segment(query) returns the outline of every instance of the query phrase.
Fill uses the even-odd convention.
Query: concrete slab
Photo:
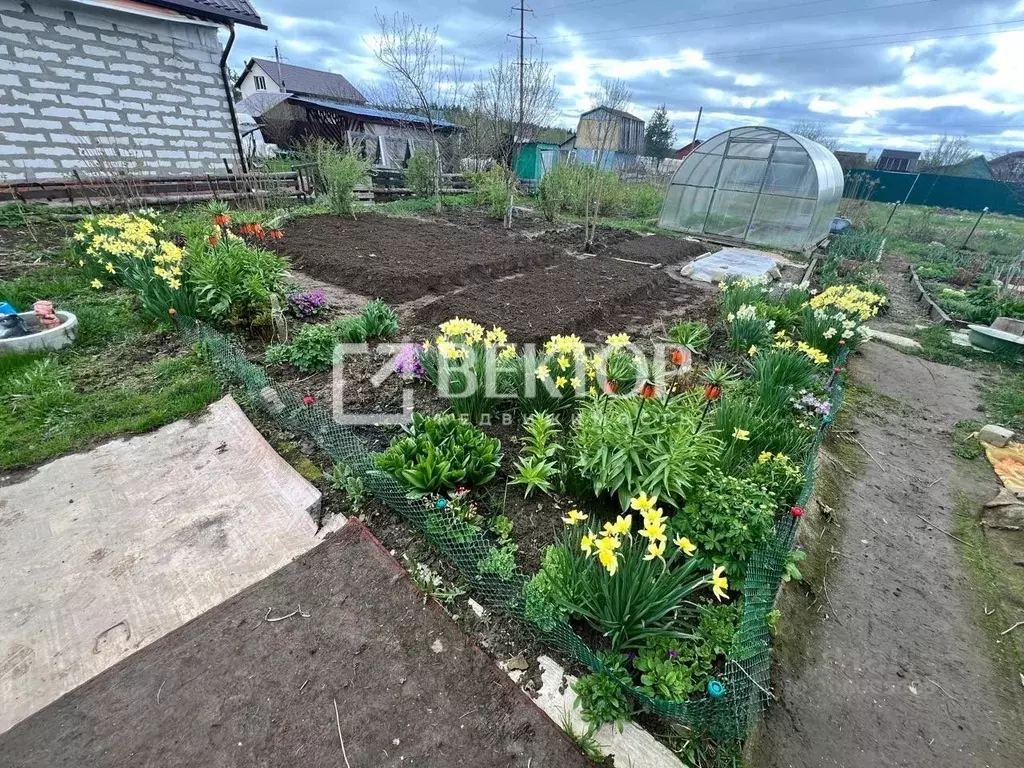
[[[872,339],[899,347],[909,349],[921,349],[921,344],[916,340],[906,337],[874,329],[869,326]]]
[[[684,768],[683,763],[665,746],[658,741],[647,731],[632,722],[627,722],[621,731],[612,724],[606,724],[597,729],[593,735],[603,754],[612,757],[614,768]],[[542,655],[537,658],[541,673],[541,684],[535,693],[535,702],[560,728],[569,723],[577,733],[587,732],[589,726],[583,719],[576,704],[576,695],[572,688],[577,678],[566,673],[563,667],[549,657]],[[506,668],[506,673],[518,684],[524,673],[520,670]]]
[[[0,488],[0,555],[5,583],[0,611],[0,733],[111,666],[263,578],[317,544],[316,526],[310,512],[319,508],[320,494],[273,451],[229,396],[211,405],[201,417],[174,423],[150,434],[106,443],[87,452],[59,458]]]
[[[775,280],[782,277],[777,265],[783,260],[774,254],[752,249],[729,247],[700,258],[684,266],[682,270],[683,276],[706,283],[719,283],[733,277],[742,277]]]

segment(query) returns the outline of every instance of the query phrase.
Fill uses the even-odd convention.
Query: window
[[[256,90],[262,91],[266,90],[266,82],[265,77],[261,76],[253,76],[254,83]]]

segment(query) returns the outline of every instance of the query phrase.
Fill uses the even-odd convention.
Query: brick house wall
[[[165,175],[224,171],[223,157],[235,168],[237,152],[219,65],[222,49],[214,23],[156,18],[62,0],[0,0],[0,181],[67,177],[76,169],[85,176],[125,172],[134,174]]]

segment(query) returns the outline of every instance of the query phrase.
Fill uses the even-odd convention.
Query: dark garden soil
[[[1006,638],[986,637],[982,600],[965,571],[963,547],[946,533],[958,530],[959,502],[981,503],[996,493],[993,473],[967,473],[951,452],[950,431],[957,420],[976,417],[978,376],[971,372],[925,361],[870,342],[851,362],[852,381],[871,390],[853,403],[851,430],[863,447],[849,443],[864,471],[854,474],[844,460],[824,464],[846,490],[835,530],[811,531],[812,537],[833,536],[825,583],[820,574],[802,586],[817,598],[809,614],[785,612],[780,623],[793,627],[792,640],[779,642],[773,679],[776,697],[753,748],[754,765],[770,768],[917,766],[923,768],[976,766],[1019,767],[1024,759],[1024,714],[1018,669],[999,669],[989,649]]]
[[[321,215],[297,219],[287,227],[287,237],[271,246],[281,254],[290,258],[295,267],[313,278],[333,283],[349,291],[394,302],[402,302],[433,293],[443,293],[456,287],[558,261],[560,254],[553,248],[504,233],[496,221],[491,227],[473,229],[411,217],[395,217],[361,214],[352,218]]]
[[[587,341],[600,340],[605,327],[618,331],[654,321],[661,312],[674,312],[681,317],[702,317],[710,311],[711,290],[695,283],[677,281],[665,271],[620,261],[605,255],[565,260],[552,267],[537,269],[504,279],[474,285],[431,302],[416,313],[415,322],[424,335],[431,335],[438,324],[454,316],[470,318],[486,326],[499,325],[507,331],[510,339],[520,343],[541,341],[554,334],[578,333]]]
[[[359,523],[354,520],[315,549],[226,602],[118,664],[0,736],[5,764],[24,766],[238,766],[390,766],[483,767],[591,765],[564,734],[446,616],[436,603],[426,602],[401,568]],[[265,620],[290,614],[301,606],[302,613],[277,622]]]

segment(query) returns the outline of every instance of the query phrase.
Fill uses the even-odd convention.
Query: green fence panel
[[[987,207],[990,212],[1009,215],[1024,216],[1024,195],[1013,186],[999,181],[932,174],[904,173],[864,169],[848,172],[844,193],[845,197],[862,198],[869,194],[872,201],[887,203],[900,202],[906,204],[929,206],[979,212]],[[876,186],[870,187],[873,180],[878,182]]]

